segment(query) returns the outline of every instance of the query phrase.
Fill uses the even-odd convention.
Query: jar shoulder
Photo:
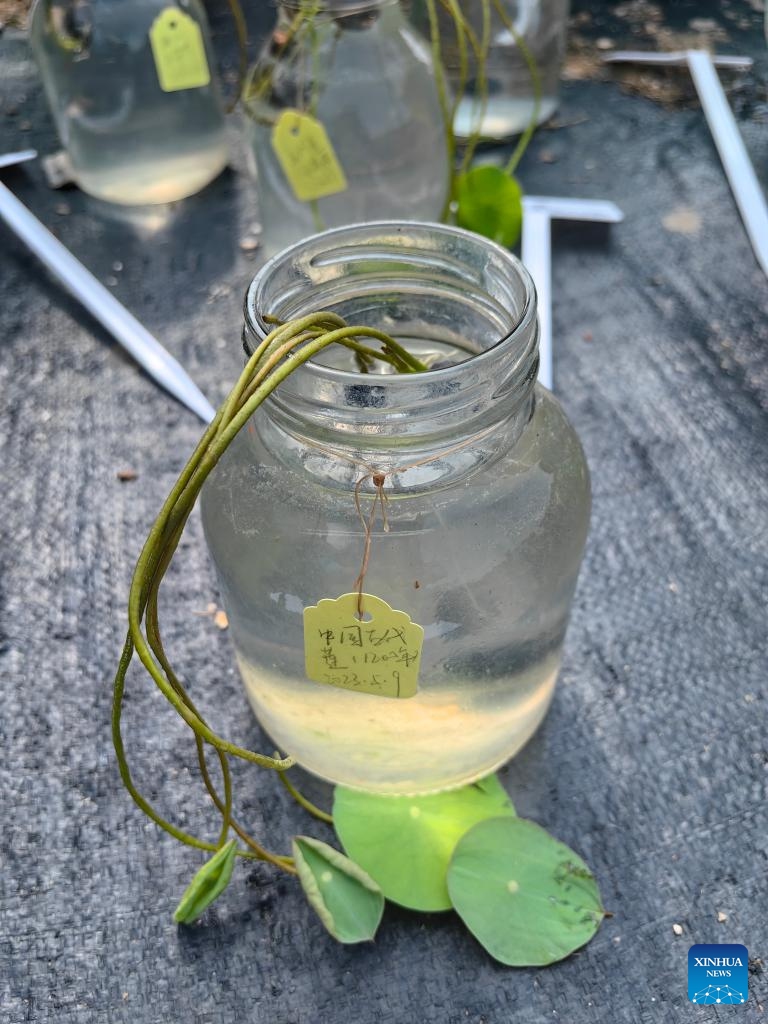
[[[550,529],[558,529],[565,522],[580,523],[585,535],[590,509],[590,481],[587,463],[579,438],[556,398],[543,388],[537,388],[533,412],[513,444],[502,441],[483,458],[475,458],[473,467],[465,471],[467,449],[456,453],[457,465],[445,467],[442,477],[437,463],[427,463],[410,485],[407,474],[387,488],[394,519],[401,525],[419,522],[420,526],[434,514],[458,519],[469,517],[493,530],[500,521],[547,522]],[[268,421],[262,421],[260,430],[252,421],[234,441],[205,485],[202,497],[204,519],[228,520],[236,531],[260,533],[281,519],[303,517],[315,523],[322,520],[353,524],[359,517],[354,499],[354,485],[366,470],[349,459],[323,454],[322,450],[283,436],[282,440],[269,431]]]
[[[503,458],[512,466],[519,463],[522,467],[536,465],[546,472],[566,476],[582,476],[589,487],[589,472],[585,454],[577,433],[558,399],[547,389],[537,384],[535,391],[534,408],[530,418],[516,443],[508,448]]]
[[[591,509],[591,488],[589,470],[584,451],[576,431],[559,402],[547,389],[537,386],[532,413],[513,443],[501,445],[498,451],[465,479],[435,494],[434,507],[455,504],[459,506],[458,515],[470,516],[491,530],[507,530],[509,524],[536,524],[552,533],[563,529],[574,530],[585,537]]]
[[[256,117],[272,110],[304,105],[308,83],[314,83],[317,92],[312,98],[316,115],[323,121],[340,105],[345,109],[365,108],[371,104],[372,96],[367,90],[374,87],[381,98],[391,100],[401,92],[405,84],[412,90],[422,90],[429,101],[438,100],[432,67],[432,58],[426,42],[395,9],[389,8],[372,28],[361,31],[340,31],[325,23],[308,39],[303,38],[287,52],[275,54],[268,42],[250,73],[251,82],[256,83],[265,78],[270,81],[270,90],[256,90],[246,100],[249,111]]]

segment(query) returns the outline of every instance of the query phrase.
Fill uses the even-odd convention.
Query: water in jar
[[[475,97],[465,97],[458,104],[454,120],[454,129],[458,139],[467,139],[472,136],[480,120],[480,134],[484,139],[502,140],[523,132],[531,122],[534,114],[535,102],[533,96],[519,96],[501,91],[505,88],[499,78],[492,78],[489,84],[495,94],[489,96],[481,121],[479,117],[479,103]],[[551,91],[542,95],[536,119],[536,124],[542,124],[550,118],[558,107],[557,74],[550,83]]]
[[[435,468],[424,465],[404,491],[389,487],[389,533],[376,522],[365,589],[405,612],[426,629],[418,691],[413,699],[397,699],[357,693],[307,680],[304,673],[303,607],[353,591],[363,549],[363,534],[350,489],[356,475],[321,451],[292,445],[264,409],[236,440],[209,481],[203,496],[203,519],[209,546],[216,556],[218,574],[240,670],[257,717],[281,751],[296,756],[303,767],[332,782],[384,793],[430,792],[467,783],[496,769],[522,747],[542,720],[552,697],[589,514],[589,482],[581,446],[553,396],[537,387],[532,412],[514,446],[496,460],[462,477],[457,455],[458,479],[441,479]]]
[[[55,23],[49,15],[50,0],[38,0],[31,21],[31,42],[63,145],[67,150],[76,181],[85,192],[109,202],[142,205],[174,201],[199,191],[227,165],[228,153],[220,99],[213,75],[209,86],[165,92],[160,88],[148,32],[153,22],[166,5],[162,0],[101,0],[84,9],[82,24],[64,12]],[[182,8],[205,27],[205,16],[198,0],[189,0]],[[81,32],[66,45],[65,32]],[[80,54],[71,48],[81,44]]]
[[[462,9],[477,37],[482,38],[483,4],[489,1],[491,12],[491,40],[486,62],[487,100],[483,108],[477,90],[476,66],[470,58],[470,74],[464,96],[460,99],[454,119],[454,130],[458,138],[466,140],[479,130],[482,138],[500,140],[521,133],[529,126],[535,114],[537,123],[541,124],[550,118],[558,106],[559,78],[565,52],[569,0],[504,0],[504,7],[518,36],[522,38],[535,62],[540,80],[541,94],[537,112],[531,72],[513,35],[494,11],[492,0],[462,0]],[[459,56],[453,22],[443,10],[439,20],[443,58],[451,83],[456,91],[460,87]],[[417,0],[415,17],[420,24],[425,18],[423,0]]]
[[[256,83],[261,72],[270,76],[270,91],[262,97],[246,100],[246,130],[257,181],[265,252],[272,254],[306,236],[333,226],[392,218],[407,220],[440,220],[447,193],[449,178],[444,129],[428,48],[404,18],[398,4],[373,4],[373,10],[356,17],[335,18],[329,13],[316,14],[312,32],[305,33],[293,47],[281,52],[271,65],[265,55],[251,78]],[[298,200],[291,189],[272,145],[273,129],[282,110],[301,110],[322,123],[348,183],[345,190],[309,203]]]

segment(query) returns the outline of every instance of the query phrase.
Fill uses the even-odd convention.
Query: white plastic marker
[[[525,196],[523,200],[523,220],[521,250],[522,261],[533,278],[537,293],[540,331],[539,352],[539,381],[551,391],[553,386],[552,316],[551,258],[551,220],[561,219],[587,222],[618,223],[623,220],[623,213],[613,202],[602,200],[576,199],[561,197]]]
[[[14,232],[83,305],[158,383],[208,424],[215,417],[215,410],[182,367],[145,328],[15,196],[6,186],[0,183],[0,216]],[[0,168],[33,159],[38,155],[34,149],[0,156]]]
[[[720,66],[744,71],[752,67],[752,59],[745,57],[712,57],[706,50],[691,50],[674,53],[650,53],[630,51],[620,51],[603,56],[605,63],[642,63],[650,65],[688,66],[747,233],[761,268],[768,276],[768,207],[736,122],[715,69]]]

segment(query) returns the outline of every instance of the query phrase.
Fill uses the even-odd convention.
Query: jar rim
[[[494,241],[456,226],[424,221],[374,221],[328,229],[295,243],[273,256],[260,268],[247,289],[244,303],[245,327],[243,339],[248,355],[252,351],[249,335],[262,339],[273,329],[262,317],[270,311],[264,308],[264,293],[274,274],[298,255],[321,240],[326,243],[329,252],[346,239],[349,245],[354,245],[354,236],[364,232],[368,240],[374,241],[377,236],[391,235],[406,230],[426,230],[442,237],[468,241],[498,258],[519,278],[524,290],[524,297],[519,313],[507,332],[485,348],[457,364],[424,371],[417,375],[421,380],[438,381],[456,374],[457,366],[479,368],[514,346],[518,338],[529,330],[536,317],[536,289],[530,274],[518,257]],[[310,359],[303,367],[318,378],[340,385],[360,384],[359,372],[332,367]],[[376,384],[396,388],[413,383],[413,374],[386,374],[376,376]]]

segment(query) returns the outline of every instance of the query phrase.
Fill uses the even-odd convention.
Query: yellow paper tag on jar
[[[210,73],[201,28],[193,18],[177,7],[167,7],[161,11],[151,26],[149,37],[161,89],[166,93],[207,86],[210,82]]]
[[[357,692],[393,698],[406,698],[416,696],[424,630],[404,612],[395,610],[384,600],[368,594],[363,595],[363,619],[358,619],[358,593],[348,593],[336,599],[324,599],[304,609],[304,632],[306,676],[313,681]]]
[[[279,117],[272,133],[272,145],[284,173],[295,196],[300,202],[308,202],[344,191],[347,187],[347,181],[324,126],[314,118],[297,110],[286,110]]]

